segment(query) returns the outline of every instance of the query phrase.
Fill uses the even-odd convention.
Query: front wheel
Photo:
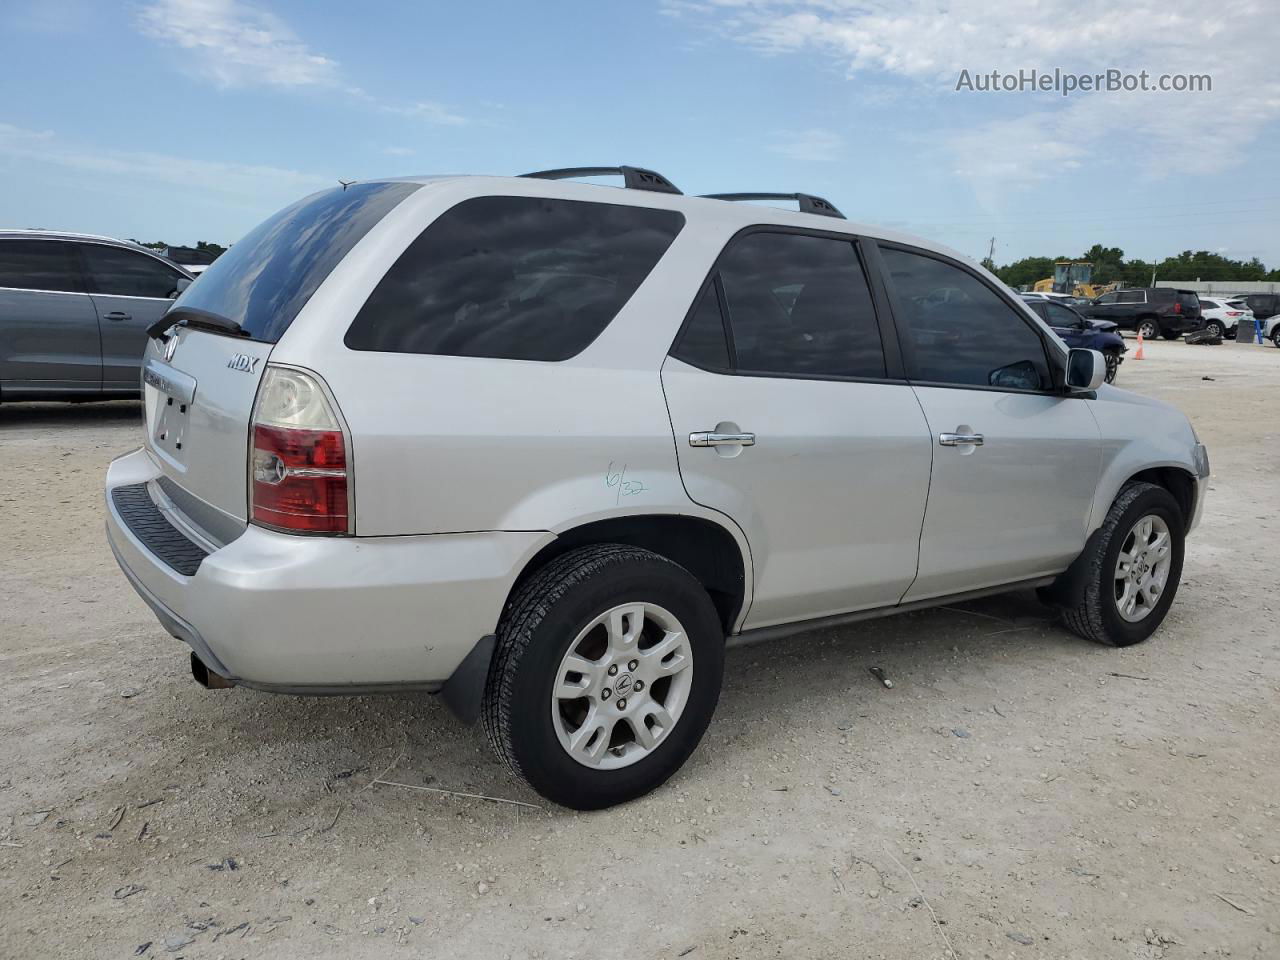
[[[1277,348],[1280,348],[1280,324],[1278,324],[1272,333],[1272,341]]]
[[[1146,340],[1154,339],[1159,335],[1160,331],[1159,325],[1153,320],[1148,319],[1141,322],[1137,328],[1137,332]]]
[[[723,631],[713,603],[700,583],[682,567],[650,551],[624,545],[606,544],[583,547],[555,559],[518,589],[500,623],[497,646],[487,682],[483,714],[485,730],[496,752],[518,776],[549,800],[579,810],[599,809],[636,798],[660,786],[683,765],[703,736],[718,701],[724,662]]]
[[[1179,584],[1183,561],[1185,524],[1179,504],[1165,488],[1149,483],[1135,483],[1125,488],[1113,503],[1099,532],[1091,541],[1085,561],[1084,589],[1076,604],[1062,611],[1066,625],[1082,637],[1113,646],[1128,646],[1145,640],[1159,627],[1171,606]]]
[[[1104,356],[1106,366],[1105,381],[1110,384],[1115,382],[1120,364],[1121,360],[1118,353],[1114,351],[1107,351]]]

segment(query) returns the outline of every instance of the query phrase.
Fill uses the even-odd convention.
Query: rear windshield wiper
[[[147,329],[147,337],[165,342],[168,338],[167,332],[171,327],[180,326],[233,336],[249,338],[250,334],[244,331],[238,322],[218,314],[187,307],[177,307],[169,311]]]

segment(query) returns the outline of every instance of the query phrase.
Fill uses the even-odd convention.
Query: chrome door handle
[[[984,443],[984,435],[975,433],[971,434],[945,433],[941,433],[938,438],[940,445],[947,446],[982,446]]]
[[[754,433],[727,433],[705,432],[691,432],[689,436],[689,445],[695,447],[706,447],[732,445],[751,446],[755,444],[756,438]]]

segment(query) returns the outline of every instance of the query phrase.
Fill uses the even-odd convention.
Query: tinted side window
[[[1050,389],[1052,383],[1043,342],[1029,323],[975,276],[951,264],[926,256],[896,249],[882,249],[882,255],[893,284],[900,317],[899,327],[907,341],[910,377],[919,381],[1028,390]]]
[[[1118,302],[1118,294],[1112,292],[1097,298],[1096,302],[1100,304],[1110,304]]]
[[[1051,325],[1067,327],[1077,326],[1080,318],[1076,313],[1069,308],[1055,303],[1047,303],[1046,308],[1046,318]]]
[[[1122,291],[1117,294],[1117,303],[1128,303],[1133,304],[1146,302],[1142,291]]]
[[[153,257],[132,251],[100,244],[80,244],[92,291],[108,295],[142,297],[162,299],[168,298],[176,292],[177,282],[183,275]]]
[[[732,331],[738,371],[796,375],[883,378],[887,373],[870,291],[854,244],[850,241],[793,234],[751,233],[733,242],[722,257],[719,270]]]
[[[714,370],[729,370],[731,363],[722,313],[714,284],[708,284],[697,305],[673,353],[675,357],[699,367]]]
[[[564,360],[580,352],[602,332],[645,279],[681,229],[685,218],[677,212],[603,203],[499,196],[466,200],[439,216],[405,251],[374,290],[346,334],[346,345],[356,350],[551,361]]]
[[[0,287],[65,292],[83,292],[79,269],[74,259],[73,244],[51,240],[0,240]]]

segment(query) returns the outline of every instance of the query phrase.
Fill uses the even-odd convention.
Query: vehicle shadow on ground
[[[66,427],[127,425],[131,423],[140,423],[143,409],[142,401],[132,400],[74,403],[0,403],[0,428]]]

